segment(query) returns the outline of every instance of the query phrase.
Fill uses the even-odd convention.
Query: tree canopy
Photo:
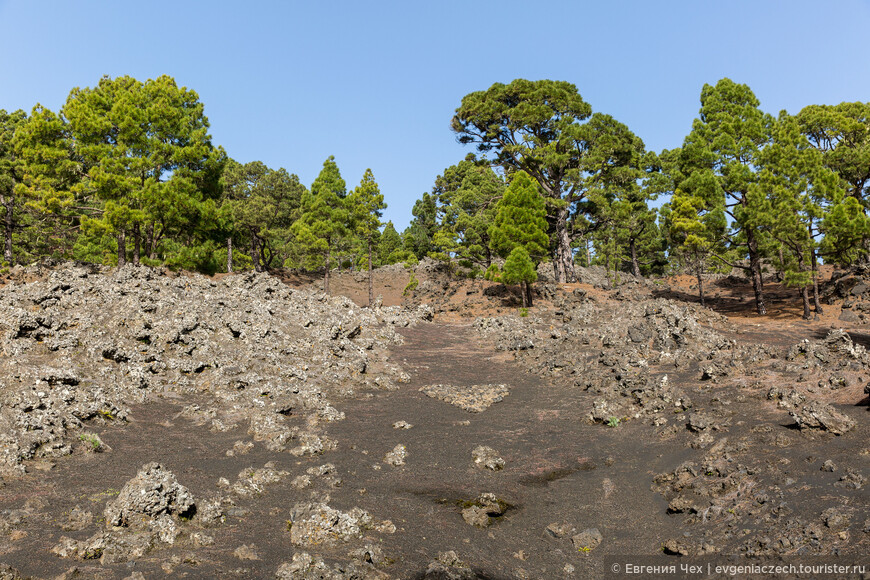
[[[764,271],[772,267],[785,284],[800,291],[806,316],[819,311],[819,261],[848,265],[870,260],[870,103],[810,104],[795,115],[765,113],[751,88],[726,78],[702,87],[698,114],[680,147],[655,153],[646,151],[642,140],[609,114],[594,112],[573,84],[563,81],[518,79],[464,96],[450,123],[459,141],[477,149],[443,171],[414,205],[409,225],[400,235],[392,221],[381,223],[386,200],[370,169],[350,194],[333,157],[327,158],[309,190],[292,172],[257,161],[236,161],[212,143],[204,105],[195,92],[166,75],[143,81],[128,76],[104,77],[93,87],[73,88],[59,112],[36,104],[30,112],[0,110],[0,220],[3,232],[3,267],[47,257],[123,265],[127,262],[206,272],[295,268],[323,271],[326,291],[332,268],[358,268],[432,258],[460,266],[463,275],[480,276],[482,272],[521,285],[528,304],[538,264],[550,261],[558,283],[573,280],[575,264],[604,264],[610,273],[629,272],[637,276],[685,271],[695,275],[703,303],[705,273],[739,268],[751,279],[757,312],[766,312]]]
[[[590,105],[584,101],[574,85],[563,81],[517,79],[506,85],[498,82],[486,90],[465,95],[452,120],[452,128],[462,144],[475,144],[480,152],[507,173],[523,170],[534,179],[547,199],[547,217],[556,278],[558,282],[570,281],[574,276],[572,243],[595,225],[602,191],[611,185],[637,179],[643,143],[623,125],[608,115],[593,113]]]

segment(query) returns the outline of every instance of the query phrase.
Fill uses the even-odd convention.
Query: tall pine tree
[[[292,234],[314,264],[319,259],[324,268],[324,292],[329,293],[329,282],[333,247],[348,231],[349,213],[345,202],[346,192],[346,184],[332,155],[324,163],[320,173],[313,183],[309,192],[303,193],[300,218],[291,227]]]
[[[13,234],[16,229],[16,210],[22,206],[21,200],[16,198],[16,184],[21,180],[23,167],[14,150],[13,139],[15,130],[26,121],[26,114],[21,109],[10,114],[0,108],[0,205],[3,209],[2,221],[3,225],[3,253],[5,262],[11,266],[14,260],[13,253]]]
[[[822,201],[843,195],[843,191],[839,186],[840,177],[824,166],[822,154],[812,147],[800,130],[797,120],[783,111],[774,126],[771,143],[758,158],[759,180],[749,191],[750,203],[763,209],[757,213],[760,226],[766,229],[785,251],[779,253],[786,285],[800,289],[803,305],[803,318],[811,319],[809,287],[813,288],[814,301],[818,311],[818,286],[814,256],[816,245],[813,234],[815,224],[822,214]]]
[[[510,185],[497,205],[495,221],[489,230],[492,249],[500,256],[507,258],[513,255],[515,249],[521,247],[522,251],[515,255],[511,263],[511,273],[507,278],[521,283],[524,305],[532,303],[531,285],[537,278],[536,273],[533,280],[528,273],[528,261],[531,261],[533,271],[547,253],[548,243],[545,202],[538,191],[538,184],[524,171],[520,171],[513,175]],[[490,271],[488,275],[493,276],[494,272]]]
[[[70,258],[76,238],[79,234],[82,214],[97,214],[101,208],[92,191],[77,187],[84,172],[82,160],[75,152],[68,125],[61,116],[37,104],[27,120],[15,130],[14,147],[21,165],[22,177],[16,188],[17,193],[35,212],[35,221],[28,233],[34,255]]]
[[[766,314],[762,275],[762,259],[766,241],[760,223],[763,207],[754,203],[749,191],[758,181],[757,167],[759,155],[770,140],[770,133],[774,118],[758,109],[759,102],[748,86],[736,83],[727,78],[719,81],[715,86],[705,85],[702,90],[700,116],[694,121],[691,133],[687,136],[682,150],[684,166],[682,173],[694,178],[697,172],[705,172],[714,178],[716,198],[710,198],[713,204],[710,209],[723,208],[732,221],[732,231],[727,238],[732,247],[740,247],[743,254],[748,257],[748,267],[732,261],[730,265],[748,270],[753,287],[757,312],[762,315]]]
[[[385,208],[384,197],[381,193],[370,168],[366,170],[360,184],[355,188],[348,199],[351,210],[353,214],[352,221],[356,234],[364,240],[368,256],[368,303],[370,307],[373,302],[373,242],[381,224],[380,219]]]

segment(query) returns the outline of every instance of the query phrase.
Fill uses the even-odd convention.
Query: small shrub
[[[405,252],[405,256],[402,260],[405,268],[410,270],[417,266],[419,262],[417,258],[413,253],[409,252]]]
[[[407,296],[415,290],[418,286],[419,282],[414,273],[412,272],[408,283],[403,291],[403,296]]]
[[[620,422],[621,422],[619,418],[614,416],[612,416],[607,419],[605,424],[609,427],[614,428],[619,426]]]
[[[529,309],[524,307],[519,309],[519,316],[522,317],[528,317],[529,311],[527,310]]]
[[[88,445],[90,450],[94,452],[98,452],[104,449],[104,445],[101,439],[96,433],[83,433],[79,435],[79,440],[83,442]]]

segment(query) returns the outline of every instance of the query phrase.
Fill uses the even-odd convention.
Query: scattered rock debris
[[[507,384],[496,384],[461,386],[445,384],[423,386],[419,390],[428,396],[445,402],[473,413],[481,413],[492,405],[501,401],[510,394]]]

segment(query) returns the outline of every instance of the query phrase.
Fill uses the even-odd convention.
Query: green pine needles
[[[490,244],[495,253],[506,258],[503,271],[499,273],[491,268],[488,272],[490,279],[498,279],[506,284],[520,284],[524,308],[532,306],[531,284],[537,280],[536,267],[546,254],[548,243],[546,215],[544,200],[539,194],[537,185],[526,172],[520,171],[514,175],[510,185],[498,205],[494,223],[489,229]]]

